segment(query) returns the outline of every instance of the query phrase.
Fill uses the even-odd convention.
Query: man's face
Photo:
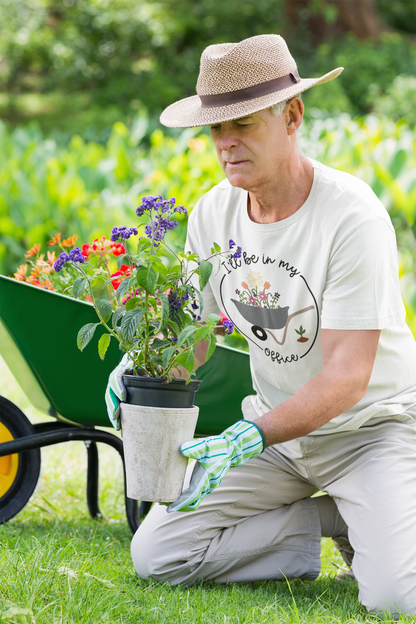
[[[259,192],[275,181],[280,168],[288,157],[290,141],[286,128],[286,119],[285,114],[276,116],[269,110],[264,110],[240,119],[211,125],[211,135],[215,145],[219,161],[231,185],[254,193]]]

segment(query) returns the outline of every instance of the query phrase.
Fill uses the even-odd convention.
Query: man
[[[320,571],[320,537],[332,537],[358,580],[361,601],[369,610],[416,613],[416,344],[407,326],[399,289],[395,235],[389,216],[369,187],[359,180],[307,158],[298,147],[297,134],[304,114],[300,92],[337,77],[341,67],[318,79],[301,79],[284,40],[278,35],[260,35],[235,44],[210,45],[202,56],[196,96],[174,103],[160,116],[163,124],[174,127],[209,126],[226,179],[200,199],[189,220],[187,248],[207,258],[213,241],[226,248],[229,238],[242,248],[241,257],[225,261],[204,292],[204,314],[223,310],[248,339],[255,395],[243,400],[244,419],[216,438],[184,444],[183,454],[198,459],[189,487],[171,507],[155,505],[132,540],[132,558],[138,574],[174,584],[191,584],[200,579],[213,579],[219,583],[291,578],[315,579]],[[197,346],[197,362],[204,362],[205,344]],[[311,498],[319,490],[328,495]]]

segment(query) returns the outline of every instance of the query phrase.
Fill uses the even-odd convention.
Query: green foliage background
[[[346,67],[339,79],[325,86],[325,90],[313,90],[304,94],[308,109],[315,106],[332,114],[337,110],[359,116],[376,111],[381,106],[385,114],[416,123],[416,45],[415,41],[416,5],[412,0],[377,0],[379,15],[386,25],[386,31],[377,41],[370,39],[360,40],[351,34],[345,38],[333,38],[317,46],[312,43],[313,35],[308,28],[308,19],[312,11],[329,23],[336,17],[336,8],[324,4],[323,0],[309,0],[310,9],[298,10],[298,33],[291,33],[284,14],[284,0],[197,0],[0,0],[0,116],[14,125],[36,117],[48,133],[59,130],[66,138],[75,133],[104,142],[108,139],[112,124],[120,119],[129,125],[137,110],[145,106],[156,124],[160,111],[174,100],[194,94],[201,52],[209,44],[237,40],[263,33],[288,33],[291,50],[298,62],[300,76],[320,75],[339,65]],[[405,107],[396,104],[394,83],[397,77],[405,77]]]
[[[10,275],[24,259],[24,251],[38,242],[43,244],[59,230],[65,237],[78,232],[81,243],[109,233],[112,225],[135,225],[135,208],[141,195],[162,193],[192,208],[201,195],[224,177],[205,131],[160,129],[158,113],[172,101],[194,93],[201,52],[208,44],[236,40],[267,32],[286,32],[285,0],[155,0],[0,0],[0,118],[0,225],[0,271]],[[336,9],[322,0],[312,0],[297,15],[298,32],[289,42],[302,76],[320,75],[339,65],[346,68],[338,79],[304,93],[306,115],[301,140],[306,153],[331,166],[351,172],[369,183],[389,210],[397,231],[400,251],[403,292],[412,329],[416,332],[415,208],[416,46],[415,34],[416,6],[413,0],[376,0],[379,16],[386,26],[380,38],[358,40],[352,33],[343,38],[330,37],[316,46],[307,22],[312,12],[329,24],[336,18]],[[183,218],[172,242],[178,249],[184,242],[186,223]]]

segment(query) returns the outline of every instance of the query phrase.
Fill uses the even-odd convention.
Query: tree
[[[286,23],[286,28],[292,36],[299,35],[306,30],[310,37],[310,43],[314,46],[324,41],[344,36],[347,32],[352,32],[359,38],[378,37],[386,28],[379,19],[376,0],[284,0],[284,15]]]

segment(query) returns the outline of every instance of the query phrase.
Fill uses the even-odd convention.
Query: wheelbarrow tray
[[[119,362],[122,355],[115,341],[111,342],[104,361],[98,357],[98,340],[105,330],[99,325],[92,340],[82,353],[78,348],[76,340],[79,329],[85,324],[98,322],[98,318],[92,304],[85,302],[0,275],[0,353],[19,384],[32,404],[41,411],[63,421],[84,426],[109,426],[104,397],[105,390],[109,374]],[[200,409],[196,435],[210,435],[218,433],[241,418],[241,402],[244,397],[253,393],[248,354],[219,344],[208,362],[198,369],[198,378],[203,380],[195,400]]]

